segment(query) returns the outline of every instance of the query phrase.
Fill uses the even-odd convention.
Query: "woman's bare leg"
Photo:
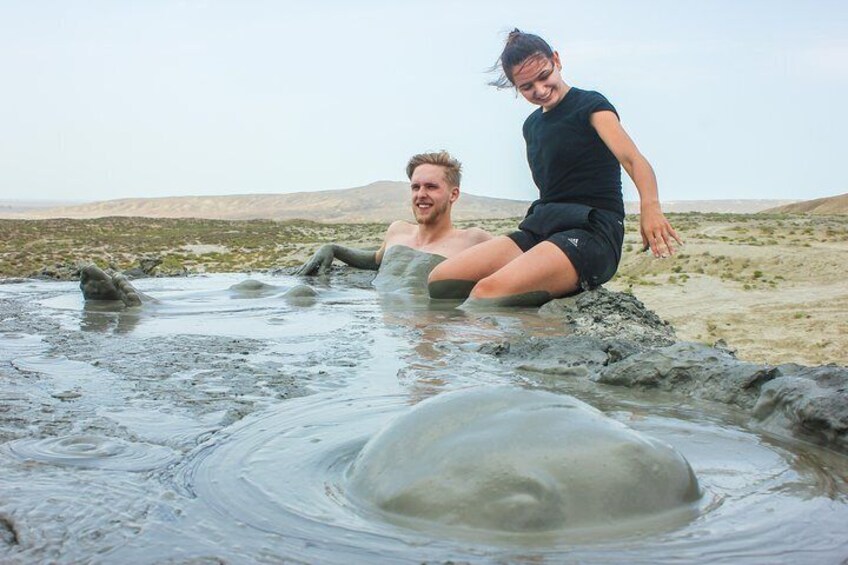
[[[579,288],[579,276],[570,260],[561,249],[554,244],[546,241],[541,243],[510,261],[501,268],[479,280],[471,292],[467,306],[538,306],[552,299],[572,293]]]
[[[521,249],[509,237],[501,236],[474,246],[439,264],[430,274],[428,280],[428,289],[431,297],[439,299],[463,299],[468,297],[472,289],[478,281],[494,273],[522,254]]]

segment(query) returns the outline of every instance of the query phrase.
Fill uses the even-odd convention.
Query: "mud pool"
[[[136,311],[85,305],[76,283],[25,282],[0,287],[0,562],[109,562],[113,563],[252,562],[363,563],[371,562],[814,563],[841,563],[848,555],[848,458],[828,449],[763,432],[749,425],[749,415],[726,404],[600,384],[572,376],[521,369],[518,363],[491,354],[492,347],[516,336],[548,336],[553,322],[534,311],[467,312],[402,293],[377,293],[364,276],[337,277],[313,286],[318,295],[311,300],[284,300],[285,291],[304,281],[288,276],[258,276],[269,285],[230,291],[245,275],[141,280],[136,285],[159,301]],[[394,516],[363,503],[349,491],[351,467],[369,440],[424,399],[450,391],[496,385],[574,396],[635,431],[669,444],[687,460],[699,483],[700,497],[681,511],[636,520],[519,532],[466,527]]]

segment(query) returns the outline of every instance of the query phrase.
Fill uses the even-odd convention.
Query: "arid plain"
[[[623,257],[619,273],[607,287],[632,293],[674,326],[680,339],[713,344],[722,339],[742,359],[767,363],[848,364],[848,215],[748,214],[712,214],[690,213],[669,215],[686,243],[673,258],[657,259],[641,252],[637,217],[629,216]],[[76,264],[93,261],[105,267],[129,269],[145,256],[163,260],[157,271],[165,275],[192,274],[207,272],[260,272],[299,265],[321,244],[332,241],[363,248],[379,245],[386,223],[330,224],[303,221],[112,218],[91,219],[0,220],[0,277],[13,278],[40,276],[70,278]],[[517,224],[515,219],[464,221],[459,225],[478,225],[494,233],[507,233]]]

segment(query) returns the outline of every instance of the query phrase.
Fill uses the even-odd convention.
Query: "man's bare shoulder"
[[[472,227],[461,230],[464,238],[471,242],[475,244],[490,240],[494,237],[492,234],[480,228],[476,227]]]
[[[409,237],[415,233],[418,228],[417,224],[412,224],[403,220],[398,220],[389,225],[385,234],[385,243],[392,244],[396,242],[399,238],[403,239]]]
[[[414,237],[418,226],[403,220],[398,220],[389,225],[386,231],[383,244],[378,252],[377,258],[379,263],[381,261],[383,252],[390,247],[399,244],[404,244],[408,245],[410,238]]]
[[[418,226],[404,220],[396,220],[390,224],[386,232],[387,236],[394,234],[405,234],[414,231]]]

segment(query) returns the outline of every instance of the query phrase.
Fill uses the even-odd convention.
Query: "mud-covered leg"
[[[504,296],[487,298],[482,298],[471,296],[462,304],[461,308],[466,310],[481,309],[486,309],[494,307],[538,307],[548,302],[554,298],[548,291],[532,291],[529,292]]]
[[[446,280],[436,280],[428,284],[428,292],[431,298],[438,299],[459,300],[466,299],[475,285],[476,281],[448,279]]]
[[[541,243],[512,261],[496,272],[480,280],[474,287],[468,300],[463,304],[464,308],[503,306],[534,307],[539,306],[550,300],[575,292],[579,287],[579,277],[571,261],[555,244],[546,241]]]
[[[428,290],[431,298],[438,299],[462,299],[467,298],[472,289],[479,280],[494,273],[522,254],[521,250],[509,237],[501,236],[477,245],[462,252],[436,266],[431,273],[428,280]]]

